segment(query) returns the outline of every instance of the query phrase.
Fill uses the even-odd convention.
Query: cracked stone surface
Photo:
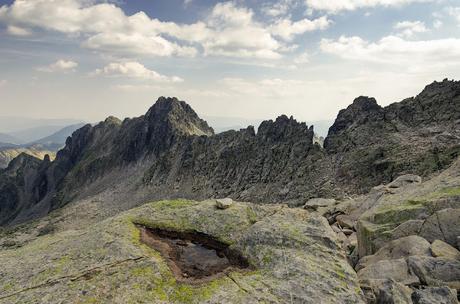
[[[373,254],[390,241],[412,235],[418,235],[432,242],[437,239],[444,241],[452,246],[457,247],[457,237],[460,233],[460,184],[460,158],[453,165],[437,176],[420,184],[414,183],[401,189],[397,189],[393,192],[386,192],[384,187],[380,189],[376,189],[364,198],[354,212],[360,214],[357,231],[360,257]]]
[[[363,296],[359,287],[356,274],[348,264],[326,219],[301,209],[291,209],[284,206],[261,206],[234,202],[232,208],[217,210],[213,201],[200,202],[177,200],[150,203],[108,219],[82,228],[50,233],[10,247],[0,246],[0,303],[261,303],[363,303]],[[254,270],[246,272],[232,272],[203,284],[178,283],[161,254],[140,242],[140,232],[136,225],[179,231],[195,231],[209,235],[228,245],[248,259]]]

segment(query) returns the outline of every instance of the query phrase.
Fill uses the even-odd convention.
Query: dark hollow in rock
[[[240,271],[251,268],[247,260],[237,251],[230,249],[228,245],[223,243],[208,235],[198,232],[184,232],[172,231],[155,228],[149,228],[142,226],[138,226],[141,233],[141,242],[160,252],[178,281],[190,283],[197,283],[206,282],[219,277],[233,271]]]

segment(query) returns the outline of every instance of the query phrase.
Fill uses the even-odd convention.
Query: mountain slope
[[[460,145],[460,82],[446,81],[430,84],[419,96],[382,108],[371,98],[359,97],[346,109],[340,112],[325,141],[325,148],[313,143],[314,128],[282,115],[274,121],[264,121],[256,133],[253,127],[237,131],[230,131],[214,135],[212,130],[186,103],[173,98],[160,98],[144,116],[122,121],[111,117],[95,126],[87,125],[74,132],[52,162],[44,161],[24,184],[30,184],[34,197],[14,196],[17,200],[0,203],[18,206],[13,222],[10,216],[4,216],[3,224],[20,222],[41,215],[68,203],[92,197],[99,203],[98,208],[108,215],[130,208],[148,200],[182,197],[194,199],[230,196],[237,199],[262,203],[287,202],[292,205],[301,205],[311,197],[338,197],[349,194],[362,193],[379,184],[388,182],[401,173],[415,173],[427,176],[444,168],[459,155]],[[25,191],[19,184],[18,192]],[[5,173],[0,173],[1,180]]]

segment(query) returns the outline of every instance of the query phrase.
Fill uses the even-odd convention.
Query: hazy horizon
[[[272,119],[282,114],[292,115],[299,121],[331,120],[356,97],[362,95],[375,97],[382,106],[416,95],[429,83],[447,78],[460,80],[460,7],[455,0],[349,0],[345,1],[289,0],[276,1],[262,0],[213,1],[181,0],[164,1],[32,0],[0,0],[0,102],[3,116],[83,120],[89,122],[99,121],[110,115],[122,118],[142,115],[161,96],[175,96],[187,102],[202,116],[235,117],[248,120]]]

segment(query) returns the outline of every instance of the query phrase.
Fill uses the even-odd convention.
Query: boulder
[[[457,297],[457,292],[455,289],[451,289],[447,287],[430,287],[416,290],[412,293],[411,297],[413,304],[458,304]]]
[[[412,290],[410,288],[391,279],[376,279],[372,280],[360,280],[361,288],[365,296],[367,303],[371,304],[388,303],[408,304],[412,304],[411,297]]]
[[[432,243],[431,247],[431,251],[433,256],[435,257],[439,257],[448,259],[459,260],[460,258],[460,252],[455,248],[441,240],[436,240]]]
[[[304,209],[310,210],[311,211],[315,211],[320,207],[330,207],[336,204],[336,200],[335,199],[317,198],[313,198],[309,200],[304,204]]]
[[[408,175],[404,175],[400,176],[386,186],[389,188],[400,188],[404,187],[408,185],[414,184],[418,184],[422,182],[422,178],[420,176],[411,174],[406,174]]]
[[[344,214],[343,214],[339,215],[336,218],[337,223],[343,228],[355,229],[354,228],[355,221],[349,216]]]
[[[418,256],[410,256],[407,261],[410,270],[416,275],[417,275],[423,285],[434,286],[448,286],[455,289],[460,289],[460,261],[456,260],[451,260],[443,258],[426,257]]]
[[[342,232],[346,235],[348,236],[354,233],[354,231],[350,229],[345,228],[341,230],[343,231]]]
[[[380,249],[373,255],[366,256],[361,259],[356,267],[357,271],[369,265],[377,262],[383,260],[390,260],[404,258],[414,255],[423,256],[431,256],[430,243],[423,238],[418,236],[413,235],[396,240],[392,241],[388,243]]]
[[[381,260],[375,263],[367,265],[366,267],[358,271],[358,276],[360,280],[380,280],[391,279],[395,281],[404,285],[416,285],[420,283],[418,277],[412,274],[409,269],[405,259],[401,258],[402,259],[386,260]]]
[[[442,240],[449,244],[453,246],[457,246],[457,238],[460,234],[460,208],[453,209],[451,208],[447,208],[436,212],[427,219],[422,226],[420,231],[420,235],[427,239],[428,241],[432,242],[437,239]]]
[[[217,208],[220,209],[226,209],[232,206],[233,202],[234,201],[230,198],[225,198],[223,199],[216,199],[216,201],[215,203]]]

